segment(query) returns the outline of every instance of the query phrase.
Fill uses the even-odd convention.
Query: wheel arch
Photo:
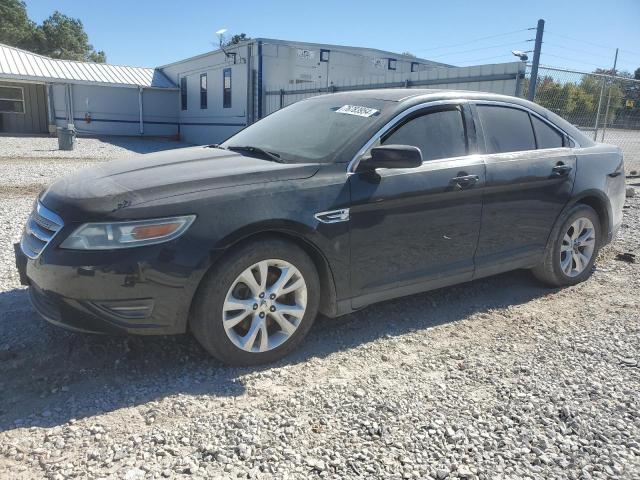
[[[592,190],[587,190],[574,197],[567,207],[570,208],[577,204],[583,204],[589,206],[595,210],[600,220],[601,231],[604,233],[607,243],[611,240],[611,208],[610,203],[605,193],[594,189]]]
[[[246,226],[241,229],[230,234],[218,242],[215,248],[209,264],[199,281],[195,292],[191,300],[191,308],[192,308],[203,281],[211,271],[217,267],[226,254],[230,251],[241,247],[245,244],[267,236],[290,242],[298,246],[309,255],[317,270],[320,282],[320,303],[319,312],[330,317],[337,316],[337,294],[334,276],[329,262],[319,246],[310,237],[315,234],[311,228],[305,225],[290,221],[279,221],[277,222],[259,223]]]

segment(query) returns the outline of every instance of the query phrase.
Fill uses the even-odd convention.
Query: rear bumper
[[[112,252],[79,252],[47,247],[38,258],[32,259],[26,257],[18,245],[14,246],[17,266],[22,284],[29,285],[29,297],[36,311],[48,322],[70,330],[90,333],[117,334],[121,333],[150,335],[182,333],[186,331],[190,304],[202,274],[194,255],[186,254],[179,255],[176,249],[179,242]],[[187,249],[191,254],[195,249]]]

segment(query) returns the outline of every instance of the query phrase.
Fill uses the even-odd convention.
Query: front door
[[[349,179],[352,201],[350,213],[352,306],[359,308],[372,302],[471,279],[475,268],[473,259],[481,225],[482,192],[485,181],[485,167],[482,158],[471,156],[466,132],[474,126],[465,117],[465,109],[458,105],[448,105],[419,111],[407,117],[380,139],[381,144],[411,145],[420,148],[423,156],[423,166],[412,169],[379,169],[375,171],[360,171],[351,175]]]
[[[576,159],[565,135],[537,116],[521,109],[502,105],[477,105],[476,109],[485,139],[487,175],[480,238],[476,255],[476,275],[482,276],[513,268],[532,266],[541,258],[552,227],[570,197],[575,176]]]

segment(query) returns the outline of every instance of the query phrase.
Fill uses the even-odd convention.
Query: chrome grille
[[[37,258],[59,230],[63,227],[64,223],[62,219],[56,214],[48,209],[38,202],[28,219],[26,223],[21,241],[21,249],[26,256],[33,259]]]

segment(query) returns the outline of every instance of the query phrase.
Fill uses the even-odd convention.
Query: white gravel
[[[616,260],[617,253],[640,253],[640,196],[627,199],[624,227],[615,243],[602,252],[592,279],[580,285],[562,290],[545,289],[526,272],[516,272],[381,304],[336,320],[319,319],[301,349],[282,362],[261,368],[245,369],[225,367],[208,357],[190,337],[118,338],[75,335],[51,327],[36,317],[13,271],[9,249],[31,207],[32,197],[13,193],[0,196],[0,279],[0,478],[212,478],[549,479],[639,479],[640,467],[640,264]]]
[[[36,158],[49,159],[83,159],[104,160],[129,157],[138,154],[183,147],[191,144],[159,137],[129,137],[125,136],[91,137],[78,137],[75,149],[71,151],[65,151],[59,150],[57,137],[20,135],[16,136],[0,135],[0,159],[12,159],[21,158],[32,159]]]
[[[61,151],[57,149],[57,138],[38,136],[12,136],[0,135],[0,171],[2,175],[0,182],[0,194],[4,193],[24,195],[34,195],[61,175],[96,163],[118,158],[133,158],[140,154],[191,146],[191,144],[176,141],[165,138],[115,137],[78,138],[77,147],[71,151]]]

